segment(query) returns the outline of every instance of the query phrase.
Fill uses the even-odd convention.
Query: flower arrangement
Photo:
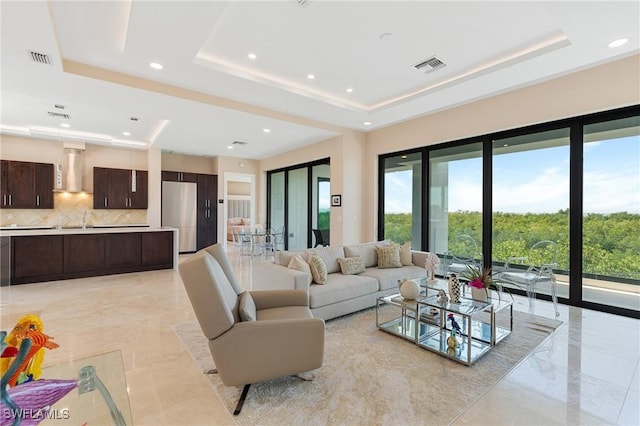
[[[438,268],[440,264],[440,258],[436,254],[432,253],[427,253],[425,261],[425,269],[428,273],[430,281],[435,281],[435,272]]]

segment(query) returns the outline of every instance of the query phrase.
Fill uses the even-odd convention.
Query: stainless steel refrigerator
[[[162,226],[166,226],[178,228],[179,232],[179,252],[196,252],[197,221],[197,184],[192,182],[184,182],[162,181],[162,216],[161,220]]]

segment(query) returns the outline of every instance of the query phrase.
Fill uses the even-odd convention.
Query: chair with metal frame
[[[314,246],[314,247],[323,246],[329,246],[330,242],[329,241],[329,230],[325,229],[312,229],[316,242]]]

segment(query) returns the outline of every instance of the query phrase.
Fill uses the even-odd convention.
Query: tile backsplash
[[[54,193],[54,209],[0,209],[0,226],[50,226],[54,227],[60,224],[65,227],[76,226],[82,226],[83,218],[86,211],[86,226],[99,225],[138,224],[147,223],[147,210],[132,209],[128,210],[119,209],[115,210],[103,209],[93,210],[93,195],[85,193]]]

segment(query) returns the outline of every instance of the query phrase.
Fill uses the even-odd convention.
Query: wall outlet
[[[13,219],[14,216],[12,215],[14,214],[8,213],[7,215],[7,219]]]
[[[130,219],[131,216],[130,213],[127,213],[126,215],[126,219]]]

